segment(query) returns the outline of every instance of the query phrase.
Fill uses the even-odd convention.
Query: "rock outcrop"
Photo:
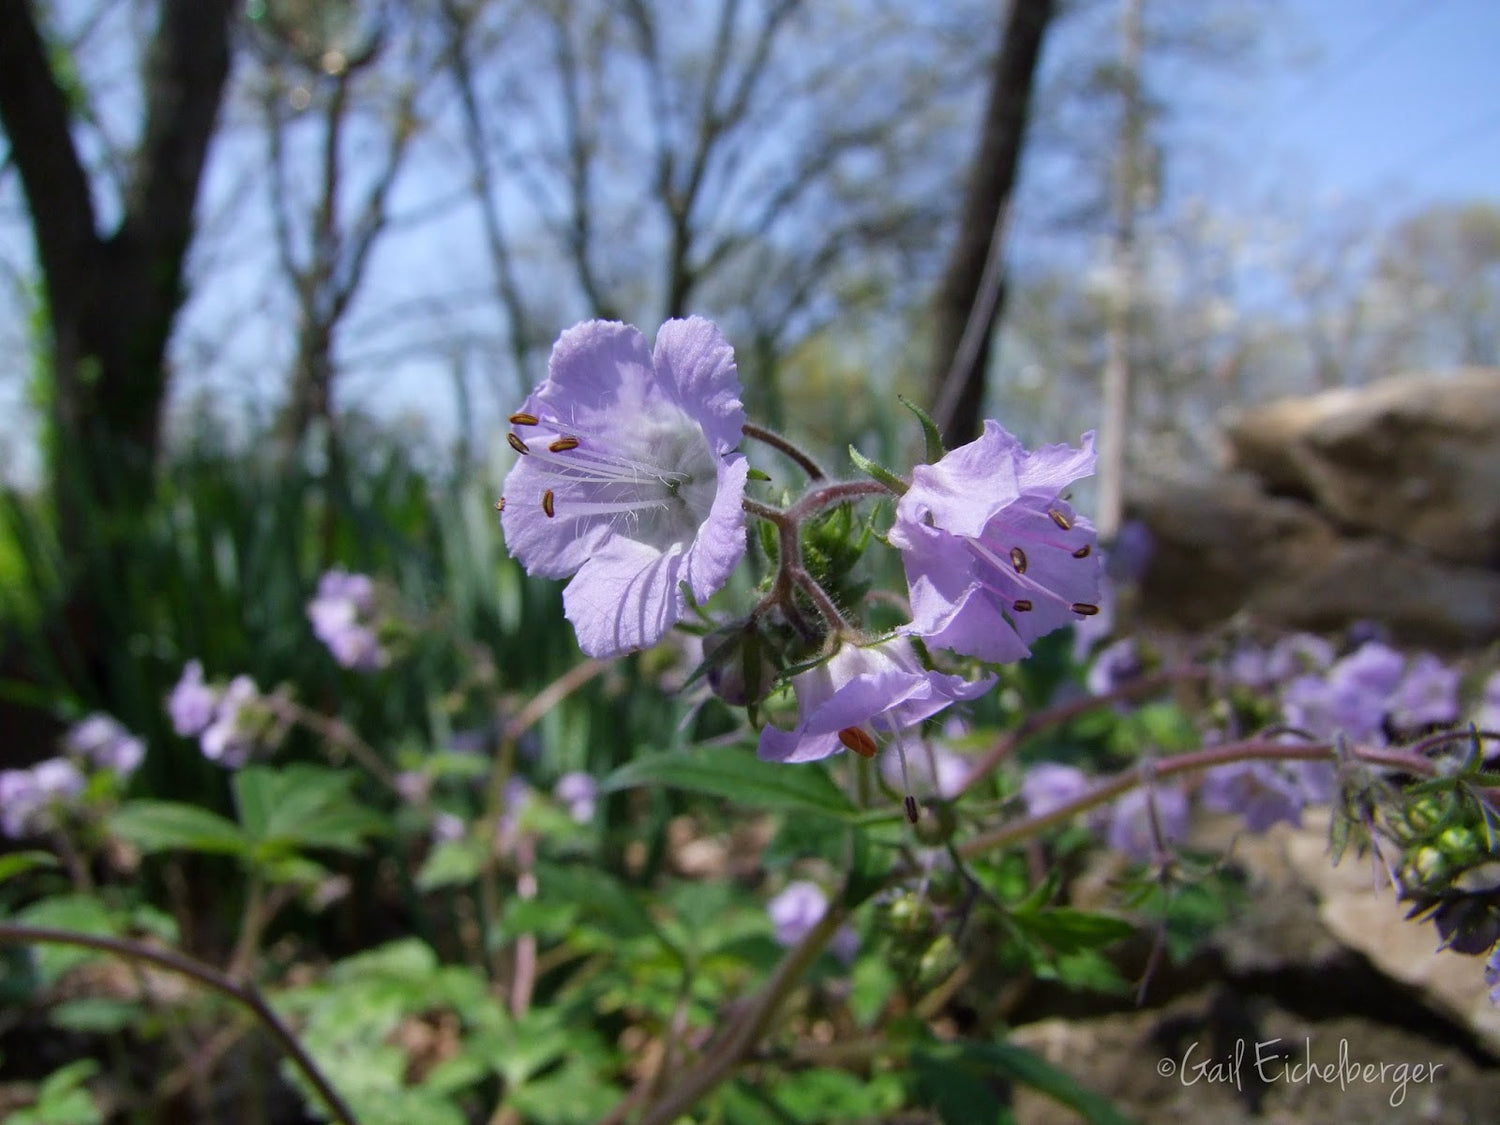
[[[1127,502],[1130,515],[1148,526],[1156,544],[1139,599],[1144,616],[1160,624],[1205,628],[1242,612],[1271,627],[1335,630],[1361,619],[1383,622],[1399,642],[1442,647],[1476,647],[1500,638],[1500,371],[1483,370],[1454,375],[1392,379],[1371,386],[1281,401],[1243,412],[1226,425],[1227,467],[1194,479],[1148,479],[1136,483]]]

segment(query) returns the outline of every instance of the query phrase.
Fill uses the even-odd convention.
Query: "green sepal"
[[[748,471],[747,479],[751,481],[764,482],[770,482],[773,478],[761,469],[751,467]]]
[[[904,495],[910,484],[890,470],[882,466],[863,455],[852,443],[849,447],[851,459],[857,468],[898,495]]]
[[[898,400],[918,418],[923,428],[925,443],[925,459],[927,463],[935,463],[947,454],[939,427],[927,412],[920,406],[898,394]]]

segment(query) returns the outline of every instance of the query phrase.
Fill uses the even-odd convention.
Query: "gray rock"
[[[1458,565],[1500,568],[1500,369],[1472,369],[1446,376],[1403,376],[1358,388],[1340,389],[1306,397],[1285,399],[1239,413],[1226,427],[1230,466],[1258,476],[1269,493],[1304,497],[1336,526],[1353,533],[1380,534]]]

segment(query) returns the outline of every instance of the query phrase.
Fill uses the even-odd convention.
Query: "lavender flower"
[[[1436,656],[1423,652],[1412,659],[1388,704],[1388,713],[1395,728],[1412,731],[1436,724],[1445,725],[1453,723],[1459,715],[1458,694],[1460,675],[1457,669],[1447,667]]]
[[[817,884],[803,880],[790,883],[767,903],[767,911],[775,928],[777,942],[785,946],[792,946],[803,940],[828,910],[827,896]]]
[[[1490,988],[1489,997],[1490,1003],[1500,1007],[1500,944],[1491,949],[1484,971],[1485,983]]]
[[[592,775],[581,771],[573,771],[562,776],[554,787],[553,796],[567,807],[570,815],[575,822],[581,824],[589,823],[593,819],[596,807],[597,793],[597,784]]]
[[[957,796],[960,788],[970,772],[971,764],[967,758],[941,746],[925,743],[909,754],[909,774],[903,778],[900,760],[893,756],[886,756],[881,763],[882,776],[893,789],[900,789],[909,783],[916,792],[949,800]]]
[[[69,730],[64,739],[64,746],[71,755],[86,760],[96,768],[112,772],[122,778],[127,778],[140,766],[145,754],[145,745],[140,739],[132,735],[115,719],[102,713],[96,713],[84,719]]]
[[[828,901],[826,895],[818,885],[809,881],[799,880],[789,884],[768,902],[767,911],[775,930],[777,942],[784,946],[793,946],[803,941],[828,911]],[[858,934],[847,925],[839,929],[830,942],[830,949],[847,964],[852,961],[858,947]]]
[[[248,761],[256,746],[258,733],[263,724],[263,716],[259,715],[257,706],[261,699],[260,691],[249,675],[240,675],[231,680],[217,700],[214,720],[201,734],[201,748],[205,757],[227,768],[239,768]]]
[[[769,724],[762,730],[757,754],[766,761],[801,762],[825,758],[846,746],[869,758],[876,753],[876,743],[870,730],[894,733],[914,725],[958,700],[973,699],[991,687],[993,676],[972,683],[958,676],[923,670],[910,642],[904,636],[867,646],[844,643],[828,661],[791,679],[800,710],[797,724],[790,732]]]
[[[32,817],[41,806],[42,801],[35,777],[31,769],[0,770],[0,832],[14,839],[22,838],[29,834],[29,828]]]
[[[1222,765],[1209,770],[1204,775],[1200,798],[1204,806],[1217,811],[1242,815],[1248,829],[1259,834],[1281,821],[1300,826],[1302,809],[1310,797],[1307,789],[1298,779],[1268,762],[1245,761]]]
[[[1106,834],[1107,845],[1135,860],[1145,862],[1154,859],[1157,853],[1157,842],[1153,819],[1160,830],[1161,842],[1168,845],[1186,838],[1188,830],[1188,802],[1184,793],[1172,786],[1160,786],[1154,788],[1142,787],[1131,790],[1120,797],[1115,803]]]
[[[1097,696],[1106,695],[1139,678],[1145,673],[1145,664],[1136,640],[1130,636],[1109,645],[1098,653],[1086,676],[1086,685],[1090,693]]]
[[[1044,816],[1082,796],[1091,787],[1088,775],[1076,767],[1057,763],[1045,762],[1032,767],[1023,778],[1020,792],[1030,817]]]
[[[57,810],[70,804],[83,792],[86,783],[83,775],[73,763],[63,758],[52,758],[40,762],[26,770],[9,770],[0,772],[0,829],[8,836],[19,839],[52,828],[56,822],[55,815]]]
[[[928,643],[993,662],[1012,662],[1028,655],[1030,643],[1048,632],[1097,614],[1100,594],[1100,569],[1095,530],[1058,495],[1070,483],[1094,472],[1093,433],[1084,434],[1081,449],[1055,444],[1030,453],[996,422],[988,420],[982,437],[945,455],[937,464],[916,466],[910,488],[899,500],[889,541],[903,552],[914,621],[904,631],[922,636]]]
[[[431,837],[434,843],[454,842],[463,839],[467,831],[467,826],[463,818],[450,812],[444,811],[439,811],[434,815],[431,827]]]
[[[212,723],[218,704],[218,693],[205,684],[202,664],[197,659],[186,664],[181,678],[168,697],[166,705],[175,733],[182,737],[197,737]]]
[[[746,550],[742,505],[749,462],[735,453],[745,419],[732,349],[714,324],[696,317],[666,322],[658,332],[654,354],[635,327],[607,321],[588,321],[564,332],[552,350],[548,378],[511,418],[510,444],[521,454],[506,480],[501,516],[509,551],[535,576],[572,579],[564,593],[565,610],[587,655],[609,657],[657,643],[686,610],[681,584],[699,601],[723,587]]]
[[[1479,700],[1470,720],[1481,730],[1500,731],[1500,671],[1496,671],[1487,679]]]
[[[372,621],[375,611],[375,590],[373,581],[368,576],[335,569],[327,572],[320,578],[317,594],[306,609],[315,634],[329,649],[338,663],[345,668],[362,671],[374,671],[386,665],[388,656],[381,646]]]

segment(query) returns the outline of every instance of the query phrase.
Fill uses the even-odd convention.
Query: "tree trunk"
[[[183,299],[182,277],[202,171],[230,67],[229,29],[235,0],[164,0],[146,68],[146,122],[118,228],[100,234],[89,181],[73,140],[67,96],[55,78],[29,0],[0,0],[0,116],[27,201],[44,283],[52,340],[52,477],[65,536],[81,532],[76,517],[129,514],[150,499],[167,381],[164,359],[174,321]]]
[[[967,442],[979,434],[990,343],[1003,308],[1005,291],[1003,259],[1007,217],[1020,162],[1032,94],[1044,36],[1054,14],[1054,0],[1011,0],[980,134],[978,150],[965,195],[957,240],[944,272],[934,310],[933,413],[950,448]]]

